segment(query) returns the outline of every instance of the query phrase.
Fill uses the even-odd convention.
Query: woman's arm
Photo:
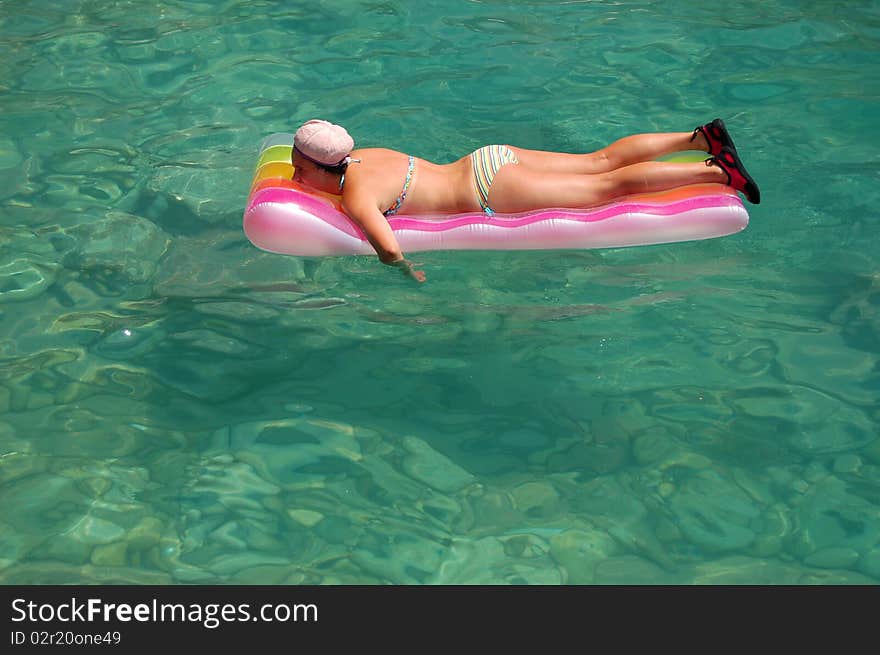
[[[347,215],[360,226],[382,262],[401,269],[405,274],[420,282],[424,282],[425,276],[423,272],[415,270],[414,265],[404,258],[398,242],[386,218],[377,208],[374,199],[364,195],[353,193],[346,193],[343,199],[343,207]]]

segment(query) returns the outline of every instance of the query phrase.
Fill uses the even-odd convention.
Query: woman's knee
[[[588,164],[589,172],[595,174],[608,172],[614,169],[615,165],[607,149],[607,148],[583,155]]]

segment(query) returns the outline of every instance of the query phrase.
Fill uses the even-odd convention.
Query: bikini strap
[[[410,154],[408,162],[408,168],[403,187],[401,192],[391,207],[382,214],[387,217],[395,214],[399,210],[406,198],[412,180],[415,164],[415,157]]]

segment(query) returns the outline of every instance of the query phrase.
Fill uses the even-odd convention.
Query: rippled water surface
[[[880,11],[876,2],[576,2],[318,1],[130,2],[0,1],[0,583],[21,583],[479,583],[877,583],[880,579],[880,253],[878,246],[880,75]],[[240,222],[260,140],[317,116],[344,123],[362,146],[384,145],[438,161],[450,161],[485,143],[586,152],[632,132],[683,130],[722,115],[764,195],[746,231],[724,239],[628,249],[546,252],[438,252],[416,255],[429,279],[420,287],[368,257],[302,259],[261,253],[245,239]]]

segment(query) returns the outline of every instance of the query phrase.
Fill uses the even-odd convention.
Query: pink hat
[[[296,131],[294,139],[294,146],[298,152],[308,159],[316,163],[328,166],[335,166],[345,163],[354,146],[354,141],[345,128],[327,121],[315,119],[305,123]]]

